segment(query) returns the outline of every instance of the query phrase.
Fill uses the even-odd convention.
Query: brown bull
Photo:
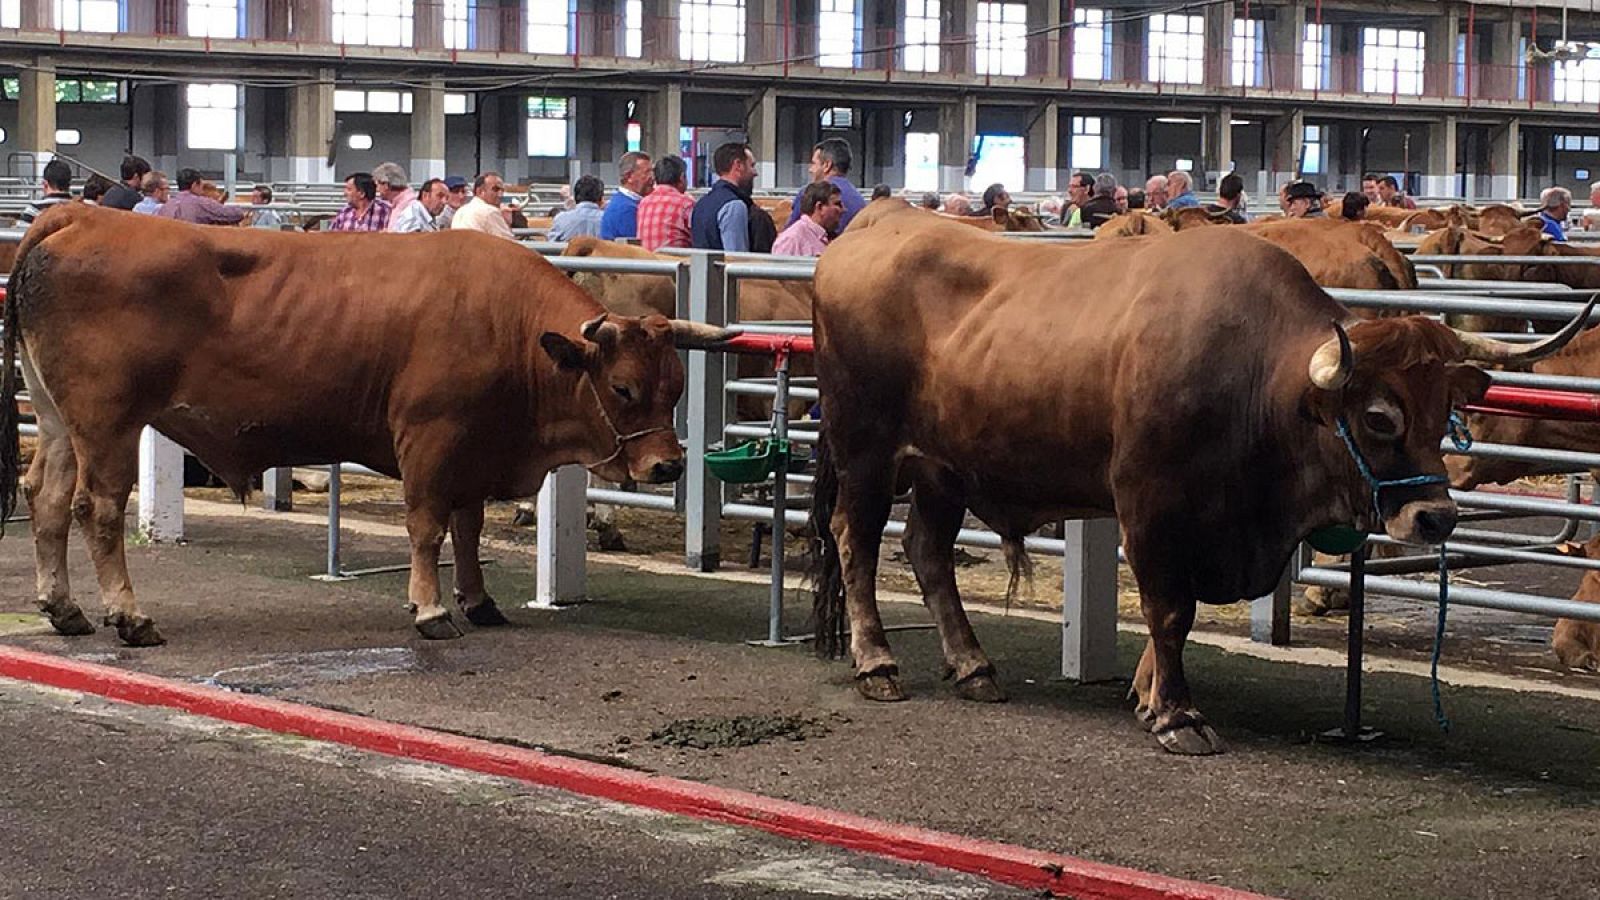
[[[1416,288],[1416,274],[1408,259],[1383,236],[1381,229],[1365,224],[1325,218],[1312,219],[1280,219],[1250,223],[1239,227],[1276,245],[1293,255],[1322,287],[1373,290],[1408,290]],[[1359,315],[1377,315],[1377,312],[1363,312]]]
[[[1094,231],[1094,240],[1106,240],[1124,237],[1154,234],[1167,234],[1173,232],[1173,227],[1156,214],[1135,210],[1114,215]]]
[[[814,328],[825,424],[812,519],[819,538],[816,608],[819,650],[838,651],[847,635],[860,693],[873,700],[905,697],[877,609],[874,582],[882,532],[897,492],[913,493],[905,548],[939,630],[946,662],[961,695],[983,701],[1004,696],[959,602],[952,544],[969,510],[1002,536],[1014,560],[1025,536],[1047,523],[1090,515],[1117,515],[1151,636],[1135,677],[1139,719],[1174,753],[1214,753],[1221,744],[1192,702],[1181,656],[1199,602],[1223,603],[1270,592],[1298,543],[1319,526],[1343,522],[1433,544],[1453,530],[1457,511],[1442,482],[1376,490],[1365,481],[1335,427],[1345,423],[1372,470],[1385,480],[1444,474],[1438,447],[1452,406],[1481,397],[1489,377],[1464,360],[1508,357],[1514,350],[1419,317],[1360,321],[1326,295],[1291,256],[1238,228],[1203,229],[1156,240],[1107,241],[1068,249],[968,236],[929,216],[889,210],[856,223],[819,261]]]
[[[438,556],[447,528],[454,537],[457,599],[468,619],[479,626],[505,622],[484,588],[477,552],[484,499],[531,495],[555,466],[579,462],[610,478],[659,482],[677,479],[684,465],[671,417],[684,383],[675,347],[712,337],[709,329],[660,317],[614,318],[538,255],[483,234],[459,231],[422,235],[317,235],[202,227],[65,203],[42,214],[22,243],[6,306],[5,397],[14,395],[18,353],[37,416],[40,443],[25,480],[36,550],[39,605],[59,633],[82,634],[94,629],[70,595],[66,564],[68,523],[75,517],[88,542],[105,606],[105,619],[129,645],[158,644],[162,636],[136,603],[124,556],[124,512],[134,479],[140,430],[150,424],[183,445],[243,496],[252,474],[271,467],[353,461],[403,480],[411,554],[408,596],[423,636],[446,639],[461,634],[439,597]],[[11,513],[18,477],[16,405],[7,401],[0,436],[0,507]],[[458,277],[459,272],[493,272],[494,278]]]

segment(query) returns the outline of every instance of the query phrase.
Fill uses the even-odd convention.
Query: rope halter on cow
[[[586,469],[592,472],[599,467],[606,465],[617,459],[624,451],[629,442],[658,433],[676,431],[673,426],[658,426],[624,434],[615,425],[607,411],[592,376],[585,372],[582,377],[594,400],[598,411],[603,421],[613,434],[614,448],[609,455],[595,462],[583,464]]]

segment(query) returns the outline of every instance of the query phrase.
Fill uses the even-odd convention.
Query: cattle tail
[[[842,566],[837,540],[830,526],[838,492],[838,482],[825,420],[819,431],[810,520],[812,536],[809,578],[813,591],[813,608],[814,648],[819,656],[834,658],[842,656],[848,644],[848,618],[846,614]]]
[[[21,465],[20,440],[20,413],[17,400],[18,384],[18,352],[20,337],[19,315],[20,297],[24,288],[23,264],[27,247],[21,247],[18,252],[13,271],[7,287],[4,306],[4,328],[3,369],[0,373],[0,451],[0,535],[4,535],[4,521],[10,519],[16,508]]]

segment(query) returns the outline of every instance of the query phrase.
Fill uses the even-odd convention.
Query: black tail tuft
[[[20,250],[5,295],[3,355],[0,359],[0,428],[0,536],[4,535],[4,520],[11,518],[16,511],[19,479],[21,474],[20,431],[20,413],[17,405],[20,329],[18,312],[21,294],[25,287],[23,272],[24,255]]]
[[[841,658],[847,650],[849,634],[841,560],[836,539],[830,527],[838,491],[838,480],[824,423],[819,436],[818,452],[810,518],[811,538],[811,560],[809,578],[813,591],[813,613],[814,645],[817,655],[826,658]]]
[[[1032,560],[1027,554],[1024,544],[1024,538],[1019,536],[1002,537],[1002,550],[1009,574],[1008,584],[1005,596],[1006,609],[1008,613],[1019,587],[1025,586],[1029,597],[1033,595],[1033,573]]]

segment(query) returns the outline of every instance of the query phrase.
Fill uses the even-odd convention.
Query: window
[[[20,28],[20,0],[0,0],[0,28]]]
[[[1331,67],[1331,45],[1327,39],[1327,32],[1325,26],[1318,24],[1306,24],[1302,48],[1301,88],[1307,91],[1325,90],[1330,87]]]
[[[77,129],[58,129],[55,133],[55,141],[57,145],[64,146],[73,146],[78,145],[81,141],[81,132]]]
[[[1555,136],[1555,149],[1559,151],[1586,152],[1600,152],[1600,136],[1594,135],[1588,135],[1569,134]]]
[[[937,191],[939,187],[939,137],[938,133],[908,132],[905,136],[905,153],[906,167],[904,189],[911,191]]]
[[[1587,58],[1556,63],[1554,69],[1553,101],[1558,102],[1594,104],[1600,103],[1600,58],[1592,55]]]
[[[116,81],[80,80],[63,80],[56,83],[56,95],[58,103],[118,103],[122,101],[121,82]]]
[[[642,125],[638,122],[631,121],[626,124],[625,134],[628,152],[639,152],[642,148]]]
[[[679,11],[680,21],[680,55],[683,59],[693,61],[743,62],[745,47],[745,0],[682,0]]]
[[[903,52],[903,66],[907,71],[924,72],[937,72],[940,68],[940,0],[906,0],[906,10],[904,23],[905,45]]]
[[[369,134],[356,133],[348,136],[347,141],[347,147],[356,150],[370,150],[373,145],[373,137]]]
[[[413,94],[409,91],[380,90],[336,89],[334,95],[334,107],[336,112],[358,112],[410,114],[413,109]],[[457,94],[447,94],[445,99],[446,113],[450,114],[453,97],[459,98],[458,102],[465,104],[467,95]]]
[[[59,29],[66,31],[101,32],[116,32],[120,30],[121,17],[119,0],[54,0],[55,20]]]
[[[826,129],[848,130],[854,127],[856,112],[854,108],[844,107],[826,107],[821,110],[819,117],[819,126]]]
[[[852,68],[856,65],[855,57],[857,26],[855,0],[818,0],[818,66]]]
[[[1416,30],[1381,28],[1364,28],[1362,34],[1362,91],[1370,93],[1388,93],[1412,95],[1422,95],[1425,37],[1422,31]]]
[[[636,58],[642,57],[642,39],[643,21],[642,0],[625,0],[624,11],[624,56]]]
[[[1303,137],[1302,160],[1300,171],[1302,175],[1322,174],[1324,170],[1324,156],[1326,136],[1324,126],[1304,125]]]
[[[1013,191],[1021,189],[1024,182],[1025,166],[1025,141],[1023,137],[1012,135],[981,135],[976,139],[975,146],[978,156],[978,162],[968,182],[970,190],[981,191],[990,185],[998,183],[1006,186]]]
[[[979,2],[977,28],[977,70],[978,74],[1025,75],[1027,66],[1026,41],[1026,4],[1011,2]]]
[[[1468,34],[1462,33],[1457,36],[1454,64],[1453,63],[1455,91],[1456,96],[1467,96],[1468,48]]]
[[[444,97],[444,111],[446,115],[462,115],[471,113],[475,110],[474,95],[459,93],[446,93]]]
[[[7,133],[4,128],[0,128],[0,144],[4,143],[7,137]]]
[[[1105,25],[1105,10],[1077,7],[1074,11],[1074,27],[1072,31],[1072,78],[1103,80],[1110,78],[1111,42],[1111,30]]]
[[[185,93],[187,109],[187,148],[192,149],[217,150],[233,150],[237,149],[238,115],[240,90],[237,85],[226,83],[188,84]]]
[[[474,36],[474,9],[469,0],[443,0],[444,30],[443,38],[445,47],[449,49],[470,49],[475,45]]]
[[[1262,84],[1263,50],[1263,31],[1260,21],[1253,19],[1234,19],[1233,32],[1231,85],[1243,87],[1258,87]]]
[[[1103,135],[1103,120],[1099,117],[1085,117],[1073,116],[1071,120],[1071,135],[1069,149],[1069,160],[1070,168],[1082,171],[1096,170],[1103,167],[1104,142]]]
[[[564,55],[571,52],[569,41],[569,9],[566,0],[530,0],[525,7],[527,18],[526,52]]]
[[[332,0],[332,35],[334,43],[353,45],[410,47],[413,42],[413,0]]]
[[[529,98],[527,128],[528,155],[535,157],[556,157],[565,158],[568,154],[568,100],[564,98]]]
[[[189,36],[230,39],[239,38],[239,11],[238,0],[187,0],[187,32]]]
[[[1203,79],[1204,41],[1204,17],[1156,13],[1149,18],[1148,76],[1150,80],[1160,83],[1199,84]]]

